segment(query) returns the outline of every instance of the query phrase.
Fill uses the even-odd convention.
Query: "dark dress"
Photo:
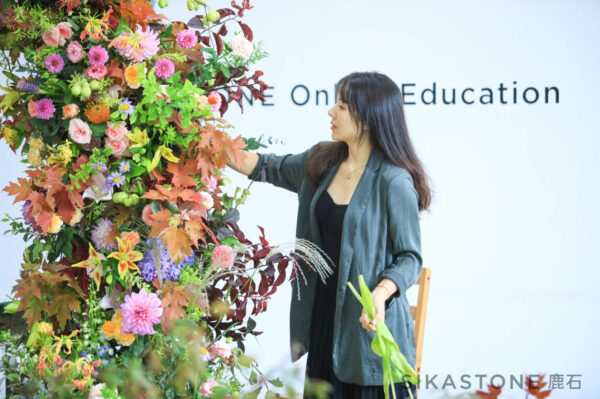
[[[315,298],[311,321],[310,340],[306,371],[306,376],[312,380],[324,380],[332,384],[333,390],[330,394],[330,399],[377,399],[385,397],[382,386],[364,386],[342,382],[338,379],[333,370],[333,327],[336,304],[336,292],[338,277],[338,266],[340,253],[342,226],[348,204],[336,204],[326,189],[317,201],[315,212],[319,225],[323,251],[333,260],[333,273],[326,280],[326,285],[318,277],[315,293]],[[402,383],[395,383],[396,398],[409,398],[406,386]],[[357,324],[360,315],[356,315]],[[305,395],[305,399],[313,397]],[[413,385],[413,397],[415,397]]]

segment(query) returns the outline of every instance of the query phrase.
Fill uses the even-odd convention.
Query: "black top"
[[[310,342],[310,348],[307,363],[307,373],[310,377],[323,379],[331,381],[333,374],[333,361],[332,357],[333,345],[333,328],[336,303],[336,293],[343,221],[348,204],[336,204],[325,189],[317,202],[315,208],[315,213],[319,226],[322,244],[321,248],[334,262],[329,264],[333,269],[333,273],[327,277],[325,285],[319,277],[315,289],[315,298],[311,321]]]

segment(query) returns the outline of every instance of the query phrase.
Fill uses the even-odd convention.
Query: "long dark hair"
[[[383,74],[375,72],[354,72],[342,78],[336,85],[336,92],[341,101],[347,104],[351,116],[360,128],[359,141],[365,140],[367,133],[373,147],[382,150],[391,162],[406,169],[411,174],[419,199],[418,203],[420,211],[428,209],[431,202],[432,194],[428,181],[428,177],[414,149],[409,136],[404,114],[402,96],[400,89],[390,78]],[[307,173],[314,187],[318,185],[328,168],[348,158],[348,146],[344,141],[327,143],[316,149],[308,161]]]

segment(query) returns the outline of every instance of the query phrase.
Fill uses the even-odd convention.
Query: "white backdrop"
[[[598,111],[600,104],[600,56],[596,48],[600,40],[600,3],[596,1],[517,1],[489,2],[465,1],[293,1],[258,1],[245,19],[271,56],[259,64],[270,86],[269,106],[247,104],[242,117],[234,104],[226,117],[238,127],[233,134],[274,136],[285,141],[262,152],[297,153],[319,141],[331,139],[324,94],[316,106],[315,90],[327,90],[331,107],[334,82],[351,71],[375,70],[387,74],[406,90],[406,115],[412,140],[433,181],[434,197],[430,212],[421,214],[423,265],[433,270],[423,355],[422,378],[433,379],[435,385],[421,391],[424,398],[442,396],[444,382],[450,378],[457,388],[446,385],[445,393],[459,394],[465,385],[461,377],[472,384],[466,391],[479,389],[480,373],[485,386],[496,373],[509,380],[511,375],[539,373],[562,375],[566,385],[570,373],[581,383],[552,390],[551,398],[595,398],[600,390],[597,335],[598,323],[598,240],[600,179]],[[258,182],[242,211],[241,228],[254,240],[258,235],[257,225],[263,226],[272,244],[294,240],[297,200],[292,193]],[[273,297],[267,313],[258,317],[258,327],[264,334],[248,341],[248,350],[272,376],[293,369],[288,355],[288,318],[290,291],[288,284]],[[24,243],[5,235],[1,241],[5,261],[0,291],[5,296],[15,280]],[[17,157],[2,143],[1,186],[23,173]],[[184,2],[174,1],[165,12],[171,19],[189,20]],[[311,94],[306,105],[295,105],[290,94],[301,83]],[[425,105],[420,92],[436,83],[437,104]],[[524,101],[522,93],[531,86],[541,97],[531,105]],[[0,206],[14,214],[20,213],[3,192]],[[447,105],[442,102],[442,88],[449,99],[453,87],[457,91],[457,104]],[[506,389],[501,398],[525,398],[524,391]],[[249,180],[229,169],[235,185],[246,187]],[[485,87],[493,91],[493,104],[479,103]],[[465,98],[477,100],[471,106],[461,101],[460,94],[466,88],[474,88]],[[293,99],[303,103],[307,94],[298,88]],[[505,105],[500,102],[499,84],[503,84]],[[303,372],[305,358],[293,365]],[[529,88],[526,98],[531,102],[536,92]],[[214,2],[214,9],[229,4],[224,1]],[[546,87],[550,87],[549,102],[544,101]],[[514,104],[512,88],[518,91]],[[301,389],[301,378],[294,383]]]

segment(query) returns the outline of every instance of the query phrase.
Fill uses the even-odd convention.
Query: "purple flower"
[[[195,31],[191,29],[186,29],[179,32],[176,38],[176,42],[178,46],[187,49],[192,47],[196,45],[198,40]]]
[[[29,213],[31,209],[31,205],[30,201],[26,201],[24,204],[22,212],[23,217],[25,221],[26,222],[34,226],[35,218],[29,215]]]
[[[155,76],[162,79],[166,79],[173,75],[175,71],[175,67],[172,61],[166,58],[161,58],[156,61],[155,66]]]
[[[146,281],[151,282],[158,276],[158,271],[157,264],[160,268],[160,273],[163,281],[166,279],[177,281],[183,268],[184,267],[193,265],[194,261],[194,254],[186,256],[182,262],[178,263],[173,262],[169,254],[169,250],[158,237],[151,237],[146,241],[149,248],[144,254],[144,258],[137,264],[143,277]]]
[[[100,45],[91,47],[88,53],[88,57],[91,66],[102,66],[108,61],[109,57],[108,53],[106,49]]]
[[[35,110],[37,118],[42,119],[48,120],[54,115],[55,109],[54,105],[51,99],[45,98],[40,100],[36,103]]]
[[[128,98],[126,98],[121,102],[119,104],[119,109],[123,114],[128,115],[132,115],[134,112],[135,108],[131,102]]]
[[[105,173],[107,170],[107,166],[103,163],[94,163],[93,165],[93,169],[99,173]]]
[[[39,86],[33,83],[31,83],[23,81],[24,82],[20,82],[17,84],[17,88],[22,91],[31,93],[35,94],[39,92]]]
[[[124,161],[122,162],[121,163],[119,169],[122,174],[124,174],[130,171],[131,169],[130,165],[128,161]]]
[[[48,71],[52,73],[60,73],[64,67],[65,64],[63,59],[62,58],[59,54],[52,54],[48,56],[47,56],[45,60],[45,66]]]
[[[124,181],[126,179],[125,178],[121,173],[117,172],[112,172],[114,173],[109,174],[107,178],[106,185],[111,187],[110,188],[116,187],[120,187]],[[107,191],[109,190],[104,190]]]
[[[110,220],[106,218],[101,218],[97,223],[91,233],[91,238],[94,244],[94,247],[99,250],[107,250],[111,251],[117,249],[117,244],[114,233],[114,224]]]

